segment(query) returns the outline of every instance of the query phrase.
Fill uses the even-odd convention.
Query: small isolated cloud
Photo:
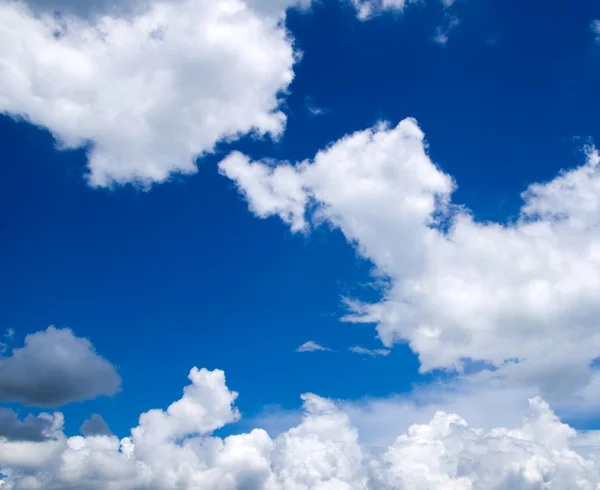
[[[306,352],[315,352],[317,351],[332,352],[332,349],[324,347],[313,341],[308,341],[297,348],[296,351],[301,353]]]
[[[305,100],[305,106],[308,112],[313,116],[320,116],[328,114],[330,112],[329,109],[323,108],[317,105],[314,100],[310,97],[306,97]]]
[[[101,415],[97,414],[93,414],[91,417],[83,422],[80,428],[80,432],[83,436],[87,437],[96,436],[110,436],[113,434],[104,420]]]
[[[385,11],[391,11],[402,12],[408,3],[416,3],[415,0],[350,0],[356,10],[357,16],[359,20],[367,20]]]
[[[596,37],[595,37],[597,42],[600,42],[600,20],[594,20],[591,25],[592,32],[594,33]]]
[[[63,419],[62,414],[58,413],[53,414],[43,413],[37,416],[29,414],[22,422],[13,410],[5,408],[0,408],[0,440],[15,441],[40,442],[56,438],[61,434],[63,426]]]
[[[15,333],[14,329],[10,328],[9,327],[6,331],[5,336],[6,339],[10,339],[9,340],[14,338],[14,333]]]
[[[113,395],[120,389],[121,379],[111,363],[96,353],[94,347],[87,339],[76,337],[70,329],[57,329],[51,326],[47,330],[28,335],[25,339],[25,347],[14,349],[9,357],[0,357],[0,403],[13,402],[36,406],[50,407],[63,405],[75,401],[89,400],[101,395]]]
[[[452,15],[446,15],[445,17],[444,24],[436,29],[436,33],[433,38],[433,41],[439,44],[444,45],[448,42],[449,36],[452,31],[460,24],[460,20],[456,17]]]
[[[354,346],[349,348],[349,352],[350,351],[357,354],[371,356],[371,357],[386,356],[390,354],[390,349],[372,349],[364,348],[360,346]]]

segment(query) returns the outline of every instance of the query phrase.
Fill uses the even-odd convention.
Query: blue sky
[[[348,347],[384,348],[372,323],[344,323],[345,298],[377,303],[391,287],[384,267],[371,259],[378,253],[361,253],[361,235],[354,239],[332,218],[296,234],[279,218],[258,219],[251,205],[260,199],[218,165],[234,150],[268,163],[267,168],[309,159],[344,136],[388,120],[391,129],[407,117],[415,118],[425,135],[428,157],[457,184],[451,202],[468,208],[477,222],[515,223],[523,202],[521,195],[532,182],[546,182],[586,162],[582,149],[600,138],[600,45],[595,38],[592,21],[600,18],[600,5],[594,1],[458,0],[448,8],[435,0],[379,12],[362,21],[349,1],[321,0],[306,11],[284,8],[280,13],[299,57],[278,107],[288,120],[278,136],[258,138],[240,126],[232,142],[220,137],[200,150],[195,174],[167,172],[166,178],[136,175],[94,181],[88,149],[109,144],[52,117],[51,100],[41,110],[1,82],[0,127],[0,329],[15,329],[4,356],[23,345],[25,337],[53,325],[90,341],[98,354],[114,365],[123,382],[117,394],[54,406],[65,416],[64,436],[73,436],[93,412],[101,415],[114,434],[125,438],[144,410],[166,407],[180,396],[191,366],[224,370],[229,388],[241,393],[236,403],[245,418],[226,433],[257,424],[270,413],[273,426],[301,407],[300,393],[314,393],[327,399],[342,400],[353,414],[371,400],[410,397],[415,383],[427,389],[449,374],[436,371],[419,374],[420,359],[404,340],[396,342],[388,356],[371,356],[348,352]],[[550,393],[550,404],[579,430],[596,429],[594,403],[585,400],[582,408]],[[31,406],[3,398],[21,416],[48,411],[48,407]],[[435,42],[436,29],[449,25],[451,17],[459,20],[445,43]],[[294,352],[309,340],[336,352]],[[62,150],[58,142],[74,135],[89,143]],[[48,2],[32,2],[31,18],[44,14]],[[16,62],[0,49],[0,66]],[[184,125],[186,117],[173,110],[172,119]],[[138,151],[134,143],[122,156],[126,159]],[[383,278],[374,275],[374,267],[384,270]],[[526,389],[538,393],[537,380]],[[328,202],[315,193],[314,202]],[[13,3],[2,0],[6,12]]]

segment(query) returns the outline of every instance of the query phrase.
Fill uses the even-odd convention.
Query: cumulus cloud
[[[92,414],[92,416],[88,419],[83,422],[80,428],[81,434],[86,437],[95,436],[109,436],[113,434],[104,420],[101,415],[97,414]]]
[[[58,406],[71,402],[91,399],[101,395],[114,395],[120,388],[121,380],[114,367],[110,362],[96,353],[93,346],[87,339],[76,337],[70,329],[57,329],[51,326],[47,330],[28,335],[25,339],[25,347],[13,349],[9,357],[0,357],[0,402],[13,402],[38,406]]]
[[[16,413],[12,409],[0,408],[0,440],[40,442],[49,439],[55,438],[62,432],[63,422],[62,414],[58,413],[54,414],[43,413],[37,416],[29,414],[22,422]]]
[[[313,341],[308,341],[303,344],[296,349],[296,352],[302,353],[303,352],[328,351],[330,352],[333,350],[328,348],[324,347],[317,343]]]
[[[361,255],[371,260],[379,274],[388,278],[390,286],[379,303],[371,304],[349,301],[351,312],[344,320],[377,324],[378,335],[386,347],[406,340],[420,359],[422,372],[441,368],[462,371],[475,360],[487,368],[481,376],[515,381],[540,387],[544,395],[555,401],[571,396],[595,396],[584,388],[599,381],[590,363],[600,356],[600,335],[597,330],[600,307],[600,154],[592,146],[585,150],[586,162],[546,183],[531,185],[523,194],[523,204],[519,218],[512,223],[481,223],[464,207],[451,203],[454,181],[429,159],[423,132],[411,118],[392,128],[383,124],[342,138],[309,160],[297,164],[252,162],[240,153],[233,153],[220,164],[221,171],[235,181],[258,217],[278,216],[295,231],[307,232],[312,225],[325,222],[340,229]]]
[[[280,109],[281,98],[294,76],[292,68],[298,57],[293,48],[293,41],[281,22],[289,5],[310,6],[310,1],[258,0],[161,0],[131,3],[141,6],[125,17],[118,9],[129,2],[116,2],[117,8],[99,15],[85,16],[76,5],[102,8],[110,3],[62,1],[65,15],[54,15],[45,9],[46,1],[33,2],[35,11],[22,1],[0,0],[0,113],[18,117],[49,130],[63,149],[87,148],[90,184],[94,186],[133,182],[145,185],[166,180],[174,174],[196,173],[196,158],[214,150],[217,142],[233,140],[245,134],[278,137],[285,127],[286,117]]]
[[[43,488],[49,490],[78,489],[82,490],[154,488],[164,490],[210,490],[239,488],[257,490],[356,490],[457,489],[479,490],[515,488],[590,489],[600,484],[600,472],[597,458],[600,438],[594,433],[580,434],[561,422],[540,398],[530,400],[529,415],[519,427],[486,430],[471,428],[462,417],[439,411],[428,423],[412,426],[382,451],[375,453],[361,447],[359,433],[341,404],[310,394],[303,395],[303,415],[300,423],[274,438],[261,428],[220,439],[213,431],[240,418],[234,404],[237,394],[226,387],[224,372],[193,368],[183,396],[166,410],[152,410],[141,415],[138,425],[123,439],[105,435],[80,436],[42,442],[6,442],[0,445],[0,469],[5,476],[3,489]]]
[[[383,357],[387,356],[391,353],[389,349],[370,349],[359,346],[353,346],[349,348],[349,351],[357,354],[364,355],[372,357],[385,356]]]

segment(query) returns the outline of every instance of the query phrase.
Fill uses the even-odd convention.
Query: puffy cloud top
[[[433,490],[480,490],[517,488],[565,490],[597,488],[600,483],[597,435],[583,435],[587,448],[584,455],[576,451],[579,438],[574,430],[561,422],[540,398],[532,399],[530,415],[518,429],[499,428],[488,431],[472,428],[459,416],[440,412],[427,424],[413,426],[380,454],[373,454],[360,446],[358,430],[351,425],[349,416],[338,404],[311,394],[303,395],[304,413],[301,423],[273,439],[262,429],[223,438],[213,436],[212,431],[238,419],[239,414],[233,403],[238,395],[227,388],[223,372],[193,369],[190,374],[191,383],[184,391],[183,396],[166,410],[152,410],[141,415],[139,425],[131,430],[131,436],[120,440],[111,435],[80,436],[36,443],[3,441],[0,445],[0,469],[5,476],[3,490],[42,488],[49,490],[99,490],[103,489],[122,490],[155,489],[170,490],[419,490],[426,488]]]
[[[279,97],[294,78],[292,68],[296,58],[290,37],[281,22],[289,2],[278,0],[159,0],[152,2],[133,2],[137,7],[126,16],[119,8],[105,10],[106,2],[97,2],[101,14],[86,17],[67,0],[63,2],[65,15],[54,15],[46,10],[44,1],[33,2],[36,12],[20,1],[1,0],[0,8],[0,112],[25,119],[50,131],[63,149],[87,147],[89,162],[89,182],[96,187],[118,183],[137,182],[145,185],[163,181],[175,173],[192,173],[196,171],[195,158],[213,150],[218,141],[234,139],[244,134],[279,136],[285,127],[286,117],[279,109]]]
[[[524,202],[519,219],[512,223],[481,223],[465,208],[451,203],[455,182],[429,159],[423,133],[415,121],[408,118],[395,127],[379,126],[347,136],[316,155],[313,160],[294,165],[253,162],[240,153],[233,153],[220,164],[221,172],[233,179],[248,201],[251,210],[259,217],[278,216],[295,231],[308,231],[311,225],[326,221],[340,229],[359,252],[374,263],[379,273],[391,279],[383,301],[373,305],[350,301],[351,312],[347,321],[376,323],[379,336],[386,346],[407,340],[419,356],[423,372],[441,368],[463,369],[465,359],[482,361],[493,368],[489,375],[539,386],[545,395],[554,399],[575,393],[583,397],[591,394],[584,388],[598,379],[589,364],[600,355],[600,193],[600,154],[593,148],[586,148],[586,162],[547,183],[531,185],[523,194]]]

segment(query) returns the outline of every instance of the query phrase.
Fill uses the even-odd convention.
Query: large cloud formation
[[[374,323],[384,346],[406,341],[420,358],[422,372],[442,368],[462,370],[475,360],[488,367],[478,377],[505,379],[537,387],[552,401],[573,397],[584,400],[595,396],[598,377],[591,365],[600,355],[600,154],[593,148],[586,148],[586,161],[580,167],[564,172],[549,183],[531,185],[523,194],[524,201],[519,218],[511,223],[479,223],[468,209],[452,204],[451,196],[456,184],[429,159],[423,133],[415,121],[408,118],[395,127],[379,126],[347,136],[316,155],[313,160],[294,165],[253,162],[240,153],[233,153],[220,164],[220,171],[235,181],[257,217],[278,216],[295,231],[309,230],[311,223],[327,222],[340,229],[361,254],[375,264],[378,273],[390,279],[383,301],[372,305],[349,301],[352,310],[347,321]]]
[[[57,329],[50,326],[47,330],[28,335],[25,340],[25,347],[14,349],[9,357],[0,357],[0,403],[12,402],[28,405],[49,407],[62,405],[75,401],[89,400],[101,395],[113,395],[120,389],[121,379],[113,365],[107,360],[96,353],[94,347],[87,339],[76,337],[70,329]]]
[[[541,399],[531,399],[530,415],[519,428],[485,431],[472,428],[461,417],[440,412],[427,424],[413,426],[380,455],[371,454],[361,446],[358,431],[350,423],[349,417],[336,403],[311,394],[304,395],[304,415],[301,423],[274,439],[262,429],[222,438],[212,435],[213,431],[240,418],[234,404],[237,394],[226,387],[224,372],[193,368],[189,376],[191,382],[180,399],[164,410],[152,410],[141,415],[138,426],[132,429],[130,436],[122,439],[107,435],[65,437],[40,443],[3,441],[0,445],[0,470],[4,475],[3,490],[30,489],[61,490],[235,490],[414,490],[426,488],[431,490],[550,489],[592,490],[600,484],[598,461],[598,436],[594,433],[581,436],[558,419]],[[581,437],[587,445],[585,456],[576,451]]]
[[[291,39],[282,22],[288,4],[308,6],[310,1],[258,0],[158,0],[151,2],[62,2],[63,14],[54,14],[43,0],[32,1],[32,6],[20,1],[0,0],[0,113],[19,117],[49,130],[63,149],[88,147],[89,183],[95,186],[134,182],[146,185],[164,180],[175,173],[192,173],[196,171],[195,158],[213,150],[218,141],[231,140],[248,133],[278,137],[285,127],[286,117],[280,109],[280,97],[293,79],[293,66],[297,58]],[[129,5],[127,16],[122,11],[121,5]],[[91,16],[90,9],[102,12]],[[75,6],[88,5],[84,10]]]

